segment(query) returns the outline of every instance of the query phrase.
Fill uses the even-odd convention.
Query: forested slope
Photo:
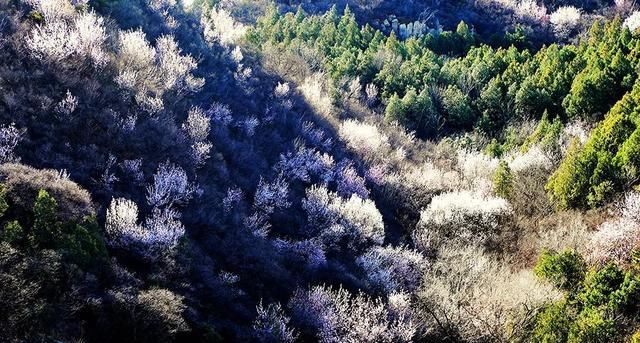
[[[640,164],[638,141],[640,15],[629,2],[412,1],[402,5],[392,1],[274,3],[241,1],[109,0],[0,0],[0,342],[638,342],[640,335],[640,194],[636,191]],[[411,21],[417,9],[444,11],[441,28],[407,38],[378,26],[375,16],[394,14]],[[496,14],[486,25],[479,23],[478,12]],[[518,11],[539,15],[522,19]],[[511,10],[511,22],[501,18]]]

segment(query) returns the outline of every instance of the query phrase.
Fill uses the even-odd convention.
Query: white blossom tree
[[[346,200],[329,191],[323,186],[313,186],[306,191],[306,197],[302,202],[302,206],[308,217],[307,235],[321,237],[327,245],[334,246],[345,240],[350,248],[357,249],[375,244],[381,244],[384,240],[384,225],[383,220],[373,201],[353,195]]]
[[[118,73],[116,81],[120,87],[133,93],[137,102],[151,113],[159,112],[163,107],[162,96],[168,91],[174,91],[178,96],[199,91],[204,84],[204,79],[195,77],[192,73],[197,67],[197,61],[190,55],[182,55],[182,52],[173,36],[165,35],[157,38],[155,48],[148,42],[143,31],[139,29],[120,32],[117,43],[117,54],[115,62]]]
[[[420,214],[420,220],[414,233],[414,242],[420,248],[426,251],[436,249],[445,242],[457,242],[462,245],[471,244],[487,245],[497,243],[500,233],[508,228],[513,214],[512,208],[506,200],[501,198],[485,196],[469,191],[459,191],[439,195],[434,197],[431,202]]]
[[[85,12],[77,14],[73,14],[72,18],[67,18],[54,16],[43,24],[36,25],[25,41],[25,46],[32,57],[49,64],[69,68],[82,69],[86,64],[98,67],[105,66],[109,59],[105,47],[107,36],[103,18],[99,17],[93,12]]]
[[[257,316],[253,323],[254,335],[258,342],[265,343],[292,343],[296,340],[297,335],[293,329],[289,327],[289,323],[290,319],[286,316],[280,304],[278,303],[270,304],[265,307],[261,301],[256,308],[257,312]]]
[[[144,225],[138,224],[138,207],[133,201],[122,198],[113,199],[106,213],[105,228],[110,245],[139,253],[146,259],[154,260],[172,249],[178,244],[178,240],[185,234],[184,226],[179,222],[177,212],[169,209],[160,210],[156,209],[146,220]]]
[[[181,167],[167,161],[159,166],[153,177],[153,183],[147,187],[147,201],[149,205],[157,208],[165,206],[170,207],[176,204],[183,204],[187,202],[192,198],[196,188],[193,184],[189,182],[186,172]]]
[[[210,118],[203,110],[198,107],[194,107],[189,110],[186,121],[183,123],[182,128],[190,143],[191,154],[196,166],[202,165],[209,157],[209,155],[212,145],[208,139],[210,128]]]
[[[635,32],[640,26],[640,11],[634,11],[630,16],[626,18],[624,22],[624,26],[628,28],[630,31]]]
[[[13,124],[8,125],[4,125],[0,126],[0,163],[16,162],[20,160],[19,159],[14,152],[15,149],[22,139],[25,131],[16,128],[15,124],[11,123]]]
[[[288,207],[292,204],[288,201],[289,193],[289,185],[282,176],[278,176],[273,182],[267,182],[261,178],[258,185],[254,198],[254,207],[258,210],[267,215],[270,215],[274,213],[276,209],[283,209]]]
[[[429,264],[427,260],[421,253],[402,247],[379,247],[375,246],[357,259],[358,265],[364,269],[367,281],[372,288],[382,290],[387,293],[402,291],[411,292],[415,291],[421,283],[423,274],[427,269]]]
[[[410,342],[415,335],[416,327],[409,318],[402,316],[397,318],[388,310],[387,305],[379,299],[371,298],[361,293],[354,296],[341,287],[337,290],[322,286],[316,286],[306,291],[298,289],[289,302],[289,306],[292,310],[292,318],[297,324],[316,335],[316,339],[320,342],[355,342],[363,343],[370,342]]]
[[[554,31],[561,37],[565,37],[569,35],[578,25],[581,19],[582,11],[574,6],[563,6],[558,8],[555,12],[550,15],[550,21],[554,27]]]
[[[618,216],[610,219],[601,224],[596,232],[592,235],[589,246],[589,256],[592,261],[598,264],[605,264],[608,262],[614,262],[619,264],[626,265],[632,262],[633,251],[640,251],[640,193],[635,192],[627,193],[624,199],[618,207]]]

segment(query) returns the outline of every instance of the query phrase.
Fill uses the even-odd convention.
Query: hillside
[[[640,342],[640,80],[640,12],[627,1],[396,1],[98,0],[0,0],[0,342]]]

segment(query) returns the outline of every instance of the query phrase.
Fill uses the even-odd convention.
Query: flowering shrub
[[[20,130],[15,127],[13,123],[9,125],[4,125],[0,126],[0,163],[18,162],[19,158],[15,156],[14,151],[17,146],[21,141],[24,134],[24,130]]]
[[[340,137],[344,140],[351,149],[364,156],[369,156],[389,147],[389,138],[379,130],[376,126],[350,119],[343,122],[340,127],[339,132]]]
[[[524,19],[529,19],[537,22],[542,21],[547,14],[547,10],[543,5],[539,5],[537,0],[519,0],[515,1],[508,1],[514,3],[515,11],[518,16]]]
[[[569,34],[579,23],[582,14],[581,10],[575,7],[571,6],[565,6],[558,8],[555,12],[550,15],[550,21],[554,26],[554,31],[561,36],[565,36]]]
[[[153,178],[153,183],[147,187],[147,201],[150,206],[157,207],[161,207],[165,206],[170,207],[175,204],[183,204],[189,201],[192,197],[195,190],[195,186],[189,182],[186,172],[182,168],[167,161],[159,166]]]
[[[428,262],[421,253],[401,247],[373,247],[366,253],[358,258],[357,262],[359,266],[363,268],[365,272],[366,278],[373,289],[380,289],[388,293],[399,291],[414,292],[421,283],[423,274],[428,266]]]
[[[189,110],[186,121],[183,123],[182,128],[191,143],[191,153],[196,165],[201,165],[208,159],[212,144],[207,140],[210,130],[210,118],[205,114],[203,110],[198,107],[194,107]]]
[[[456,247],[443,248],[438,257],[424,277],[423,286],[417,294],[419,301],[429,314],[425,319],[425,327],[428,332],[441,328],[455,327],[462,340],[475,342],[486,341],[509,341],[513,334],[523,331],[533,315],[549,301],[560,299],[562,295],[550,285],[538,281],[533,273],[527,270],[513,271],[508,267],[502,265],[500,261],[494,260],[477,247]]]
[[[161,108],[162,101],[160,98],[165,92],[170,90],[174,91],[179,95],[199,91],[204,84],[204,79],[193,77],[192,72],[197,66],[195,59],[189,55],[183,56],[180,49],[172,36],[162,36],[157,39],[155,48],[146,40],[144,32],[140,30],[121,32],[118,38],[117,47],[118,52],[116,62],[118,73],[116,81],[122,88],[132,91],[136,96],[136,100],[143,106],[154,108]],[[152,96],[147,95],[146,92],[153,92]]]
[[[346,201],[336,194],[330,192],[323,186],[314,186],[306,190],[306,197],[302,202],[303,209],[307,212],[308,220],[308,234],[312,236],[319,234],[328,245],[334,245],[345,239],[351,248],[355,248],[372,244],[381,244],[384,239],[384,225],[381,215],[372,200],[364,200],[354,194]]]
[[[514,173],[520,173],[525,171],[529,169],[538,168],[546,170],[550,170],[553,166],[553,162],[549,156],[538,146],[534,146],[526,151],[524,154],[517,153],[510,156],[507,159],[509,167]]]
[[[372,299],[362,293],[354,296],[342,288],[335,290],[322,286],[316,286],[307,291],[297,290],[289,302],[289,306],[292,310],[292,319],[298,325],[316,336],[317,341],[325,343],[334,342],[410,342],[415,334],[416,326],[407,318],[394,319],[384,303],[378,299]]]
[[[78,68],[83,66],[84,61],[88,61],[97,67],[104,66],[109,60],[104,46],[107,38],[103,18],[99,17],[93,12],[86,12],[76,15],[71,19],[56,18],[34,27],[31,33],[25,42],[28,52],[35,58],[54,65]]]
[[[307,121],[303,123],[302,133],[304,138],[313,146],[317,148],[330,149],[333,144],[333,141],[331,137],[326,137],[326,132],[320,128],[316,128],[312,122]]]
[[[242,200],[243,194],[242,190],[239,188],[229,188],[225,197],[222,202],[223,204],[223,209],[226,214],[229,214],[233,207],[237,204]]]
[[[339,164],[336,172],[337,192],[341,197],[349,197],[353,195],[356,195],[361,198],[365,199],[369,197],[369,191],[366,187],[364,178],[359,175],[350,161],[344,161]]]
[[[155,210],[151,217],[147,218],[144,226],[138,223],[138,207],[134,202],[123,198],[113,199],[106,213],[105,228],[109,243],[113,246],[130,250],[139,253],[145,258],[153,260],[177,245],[178,241],[184,234],[184,228],[177,218],[177,212],[170,210]]]
[[[67,0],[26,0],[25,2],[31,6],[39,13],[40,13],[46,22],[53,22],[58,20],[72,17],[76,13],[71,3]]]
[[[264,307],[261,300],[256,309],[257,311],[257,316],[253,323],[254,334],[258,342],[263,342],[268,343],[273,342],[292,343],[296,341],[297,336],[294,330],[288,326],[290,320],[284,313],[280,303],[270,304],[266,307]]]
[[[289,152],[285,155],[280,154],[280,160],[275,168],[290,180],[299,180],[305,182],[310,182],[312,176],[320,176],[322,180],[329,182],[332,178],[334,162],[332,156],[325,154],[321,154],[314,149],[309,149],[302,145],[298,145],[295,153]]]
[[[289,185],[281,175],[272,182],[266,182],[261,177],[254,198],[254,207],[258,210],[267,215],[273,214],[276,209],[283,209],[288,207],[292,204],[288,201],[289,193]]]
[[[495,243],[500,233],[509,222],[513,213],[511,208],[507,201],[501,198],[485,196],[468,191],[459,191],[439,195],[434,197],[429,205],[421,212],[420,221],[414,234],[414,240],[417,246],[425,250],[436,249],[446,241],[456,241],[462,244],[485,244]]]
[[[639,26],[640,28],[640,11],[634,11],[629,17],[625,19],[624,24],[624,26],[628,28],[632,32],[636,31]]]
[[[164,88],[168,90],[175,90],[178,94],[182,94],[199,91],[204,84],[204,79],[195,77],[191,74],[197,67],[197,62],[192,56],[188,55],[185,56],[181,55],[182,52],[173,36],[164,35],[156,40],[157,62],[161,72],[161,81],[164,85]]]
[[[314,109],[320,114],[327,116],[331,115],[334,107],[325,87],[323,82],[325,75],[321,73],[316,73],[311,76],[306,78],[299,87],[299,89],[305,98]]]
[[[591,260],[599,264],[603,265],[609,262],[615,262],[621,264],[627,264],[631,262],[633,252],[640,249],[640,193],[635,192],[626,194],[624,201],[619,207],[619,217],[611,219],[600,225],[598,229],[593,235],[591,239],[590,250],[590,256]]]
[[[240,23],[236,22],[230,14],[226,10],[222,9],[213,8],[211,9],[205,9],[205,10],[201,17],[201,22],[205,39],[210,43],[217,42],[223,45],[228,46],[234,44],[239,39],[245,35],[247,28]]]
[[[219,125],[225,126],[229,125],[233,120],[231,111],[227,105],[216,102],[211,104],[211,105],[207,113],[215,122],[221,124]]]
[[[499,164],[499,160],[486,155],[480,152],[470,151],[458,151],[458,165],[462,178],[463,185],[473,190],[486,194],[491,188],[493,175]]]

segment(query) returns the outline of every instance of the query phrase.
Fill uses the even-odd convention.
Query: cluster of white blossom
[[[637,30],[640,26],[640,11],[634,11],[629,17],[625,19],[624,24],[624,26],[628,28],[629,30],[633,32]]]
[[[223,209],[226,214],[229,214],[235,205],[236,205],[242,200],[243,194],[242,190],[239,188],[229,188],[225,197],[223,200]]]
[[[320,236],[328,246],[332,246],[346,239],[350,247],[356,248],[373,244],[382,244],[384,240],[384,227],[382,216],[376,207],[374,202],[370,200],[365,200],[354,194],[346,201],[335,193],[329,192],[325,186],[313,186],[306,191],[306,197],[301,203],[308,216],[308,234],[312,236]]]
[[[165,35],[157,38],[155,48],[147,41],[144,32],[140,30],[131,30],[120,33],[117,42],[117,52],[116,65],[118,72],[116,81],[122,88],[133,92],[141,106],[145,106],[153,113],[163,108],[161,96],[167,91],[174,91],[179,95],[199,91],[204,84],[204,79],[193,76],[192,72],[197,66],[196,60],[190,55],[183,56],[181,51],[173,37]]]
[[[273,182],[267,182],[261,178],[258,185],[254,198],[254,207],[262,213],[268,215],[273,214],[276,209],[283,209],[287,208],[292,204],[288,201],[289,195],[289,185],[282,176],[278,176]]]
[[[563,37],[567,36],[570,32],[576,28],[580,22],[582,11],[574,6],[563,6],[558,8],[555,12],[550,15],[550,22],[554,25],[554,30],[559,36]]]
[[[194,161],[197,166],[202,165],[209,157],[209,155],[212,145],[208,139],[210,128],[210,118],[203,110],[198,107],[192,107],[189,111],[185,122],[183,123],[182,128],[188,138],[191,145],[191,154]]]
[[[357,342],[361,343],[388,342],[411,342],[416,332],[416,327],[408,317],[395,318],[384,303],[379,299],[373,299],[361,293],[354,296],[346,290],[341,288],[337,290],[322,286],[317,286],[305,291],[299,290],[295,292],[289,303],[294,321],[303,327],[311,329],[316,335],[317,340],[324,343],[337,342]]]
[[[516,153],[507,157],[508,165],[511,171],[518,173],[531,169],[540,168],[544,170],[551,170],[553,166],[553,162],[550,156],[546,153],[538,146],[534,146],[526,151],[525,153]]]
[[[25,41],[25,45],[28,51],[34,58],[53,65],[74,68],[82,68],[87,62],[96,67],[101,67],[107,64],[109,60],[105,47],[107,36],[104,24],[104,20],[93,12],[72,13],[71,18],[64,15],[54,15],[61,9],[50,9],[48,5],[40,6],[46,10],[50,18],[43,23],[35,26]],[[40,1],[41,5],[47,1]],[[61,2],[68,4],[66,0]]]
[[[424,325],[428,332],[444,327],[455,327],[462,340],[470,342],[493,341],[508,341],[514,337],[509,337],[510,330],[504,330],[508,327],[516,331],[529,323],[530,316],[535,314],[537,309],[546,303],[560,299],[562,294],[547,283],[541,283],[530,270],[513,271],[502,262],[495,260],[475,246],[444,248],[425,275],[422,288],[417,294],[420,303],[431,315],[425,318]]]
[[[429,264],[424,256],[419,252],[402,247],[381,247],[375,246],[366,253],[358,258],[357,262],[360,267],[364,269],[367,281],[375,289],[379,289],[389,293],[400,291],[413,292],[418,288],[422,280],[423,275]]]
[[[36,11],[41,14],[44,20],[48,22],[53,22],[62,19],[68,19],[74,16],[75,10],[72,3],[67,0],[26,0],[25,2],[31,6]]]
[[[235,21],[227,10],[220,8],[213,8],[209,9],[205,9],[201,17],[201,24],[203,28],[203,33],[206,40],[211,43],[218,42],[225,46],[230,46],[236,42],[246,34],[247,27],[242,24]]]
[[[17,146],[21,141],[25,131],[16,128],[14,123],[8,125],[4,125],[0,126],[0,163],[16,162],[20,159],[15,155],[14,151]]]
[[[132,160],[125,160],[120,164],[120,168],[129,176],[136,182],[142,182],[144,178],[144,173],[142,170],[142,159],[134,159]]]
[[[327,88],[324,83],[325,75],[321,73],[316,73],[311,76],[306,78],[299,87],[299,89],[305,98],[305,99],[319,114],[330,117],[334,110],[334,107],[331,99],[328,93]]]
[[[357,121],[358,120],[349,119],[341,123],[339,130],[339,135],[347,144],[350,148],[359,154],[364,157],[369,157],[380,152],[385,149],[389,148],[389,139],[377,126]]]
[[[367,105],[371,107],[375,105],[378,101],[379,91],[376,85],[372,83],[368,84],[367,84],[365,88],[366,100]]]
[[[179,166],[171,163],[167,161],[159,166],[153,178],[153,183],[147,187],[147,201],[150,206],[158,208],[161,207],[170,207],[176,204],[183,204],[189,201],[192,197],[196,189],[194,185],[189,182],[186,172]]]
[[[233,120],[232,113],[228,105],[223,104],[218,102],[213,102],[207,112],[209,117],[217,123],[224,127],[225,127],[232,123]]]
[[[290,152],[280,155],[280,161],[275,165],[276,170],[284,175],[290,180],[299,180],[305,182],[310,182],[312,176],[319,176],[323,182],[328,183],[333,178],[332,174],[335,163],[332,156],[326,154],[320,154],[317,150],[307,148],[303,145],[299,144],[295,152]]]
[[[290,95],[290,88],[289,83],[285,82],[283,83],[278,83],[274,90],[274,94],[276,98],[284,98]]]
[[[458,242],[464,244],[485,244],[493,242],[504,226],[509,224],[513,212],[509,204],[505,199],[487,196],[468,191],[459,191],[439,195],[434,197],[431,202],[420,214],[420,220],[414,233],[414,239],[416,246],[427,251],[437,249],[446,242]]]
[[[78,100],[76,96],[75,96],[69,91],[67,91],[66,95],[61,101],[57,103],[54,110],[57,114],[65,116],[71,115],[76,109],[78,104]]]
[[[333,143],[333,139],[331,137],[327,137],[326,132],[320,128],[316,128],[314,124],[309,121],[303,122],[302,133],[303,137],[306,138],[309,143],[316,148],[328,150],[332,147]]]
[[[366,186],[364,178],[360,176],[353,165],[348,159],[340,162],[336,169],[335,177],[337,185],[337,193],[341,196],[347,198],[353,195],[356,195],[361,198],[366,199],[369,197],[369,191]]]
[[[254,334],[257,342],[266,343],[276,342],[287,343],[292,343],[296,341],[297,335],[293,329],[289,327],[289,323],[290,319],[286,316],[280,303],[270,304],[265,308],[261,300],[256,309],[257,311],[257,316],[253,323]]]
[[[458,151],[458,165],[462,178],[463,185],[467,188],[482,193],[488,194],[492,188],[492,182],[493,176],[499,164],[499,160],[482,153],[483,152],[469,151]]]
[[[590,257],[592,261],[600,264],[604,264],[611,261],[621,264],[626,264],[630,262],[634,251],[640,251],[640,193],[633,192],[627,194],[618,209],[619,217],[613,218],[600,225],[597,231],[593,234],[590,244]]]
[[[159,210],[154,210],[151,216],[147,218],[144,225],[138,224],[138,207],[133,201],[121,198],[113,199],[106,213],[105,229],[109,239],[109,243],[113,246],[138,252],[145,258],[153,260],[172,249],[177,245],[178,241],[184,234],[184,227],[177,218],[178,216],[177,212],[169,209]]]

